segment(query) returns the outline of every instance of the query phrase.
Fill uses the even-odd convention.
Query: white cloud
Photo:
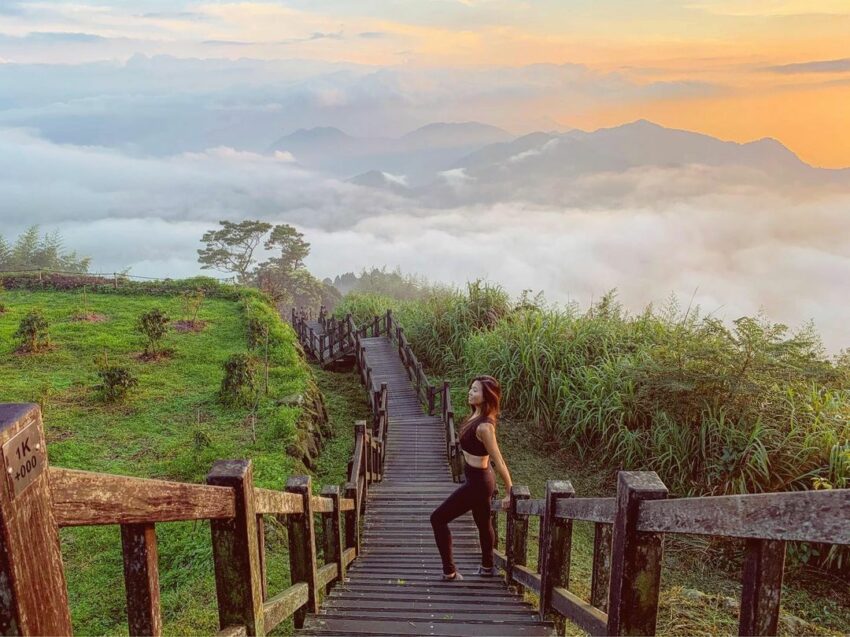
[[[33,222],[61,230],[69,246],[94,257],[94,268],[112,272],[131,265],[134,275],[183,276],[199,271],[195,259],[200,235],[221,219],[259,218],[296,224],[313,247],[307,265],[321,277],[372,265],[386,265],[456,283],[484,276],[517,292],[525,288],[543,289],[552,300],[588,302],[615,286],[628,306],[637,310],[650,301],[662,302],[672,291],[687,299],[693,294],[703,309],[729,320],[764,309],[769,317],[796,326],[813,317],[831,350],[848,346],[846,301],[850,292],[850,192],[836,192],[815,197],[776,189],[744,174],[733,181],[728,169],[689,166],[597,175],[578,182],[581,206],[539,206],[515,200],[431,210],[408,199],[322,177],[286,160],[225,148],[164,158],[132,157],[105,148],[56,145],[20,130],[0,132],[0,223],[7,238]],[[457,179],[464,180],[463,171],[449,171]]]

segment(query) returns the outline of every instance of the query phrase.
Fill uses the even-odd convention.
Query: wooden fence
[[[283,492],[254,487],[251,461],[233,460],[215,462],[204,485],[146,479],[49,467],[40,409],[33,404],[0,404],[0,439],[5,486],[0,491],[0,634],[65,635],[73,633],[59,539],[59,527],[120,524],[130,635],[161,635],[162,627],[160,612],[156,525],[173,521],[210,520],[220,628],[220,635],[263,635],[292,615],[296,627],[302,626],[307,612],[317,612],[321,592],[344,580],[346,569],[360,552],[360,516],[364,509],[368,484],[380,477],[376,439],[367,432],[364,421],[355,425],[355,447],[343,498],[339,486],[326,486],[319,496],[312,495],[310,476],[290,476]],[[291,587],[272,596],[267,591],[264,521],[271,514],[288,527]],[[317,518],[323,529],[323,564],[319,566],[315,527]]]

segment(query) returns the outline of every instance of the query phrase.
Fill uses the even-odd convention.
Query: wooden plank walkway
[[[322,603],[320,613],[309,617],[299,635],[341,635],[546,636],[555,634],[552,622],[541,622],[535,610],[507,588],[502,577],[484,578],[474,574],[481,559],[476,527],[469,512],[451,523],[456,563],[465,580],[457,582],[441,582],[442,568],[429,520],[430,512],[459,485],[453,484],[445,452],[444,433],[439,418],[425,415],[391,340],[383,337],[361,339],[377,384],[388,383],[390,423],[387,439],[384,481],[370,485],[364,521],[363,552],[351,565],[346,583],[337,585]]]

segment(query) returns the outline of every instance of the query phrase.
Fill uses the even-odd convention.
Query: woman
[[[471,510],[479,532],[482,559],[477,575],[494,576],[496,571],[493,561],[493,552],[495,533],[492,526],[490,501],[495,490],[495,478],[488,465],[492,462],[499,473],[509,495],[512,484],[511,477],[498,446],[495,433],[498,416],[501,391],[498,381],[491,376],[479,376],[474,379],[468,393],[468,402],[474,411],[461,426],[459,439],[465,461],[464,473],[466,481],[433,512],[430,518],[436,542],[441,556],[444,582],[464,579],[453,564],[451,533],[448,526],[449,522]],[[509,497],[503,500],[503,507],[508,507]]]

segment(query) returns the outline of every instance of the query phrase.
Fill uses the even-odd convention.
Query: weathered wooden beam
[[[232,489],[219,487],[139,478],[57,468],[51,468],[49,472],[54,514],[59,526],[100,525],[105,524],[137,524],[204,519],[221,519],[234,517],[234,495]]]
[[[231,625],[220,630],[216,633],[216,637],[247,637],[247,632],[245,626],[239,625]]]
[[[344,567],[347,567],[357,556],[355,547],[348,547],[343,552],[343,560],[342,560]]]
[[[246,460],[216,461],[207,477],[207,484],[231,488],[235,496],[235,516],[227,520],[212,520],[211,528],[220,628],[232,625],[244,625],[248,635],[264,635],[263,601],[254,498],[253,474],[251,462]]]
[[[593,558],[591,588],[591,604],[603,611],[608,611],[608,596],[610,579],[611,563],[612,525],[598,522],[595,525]]]
[[[523,565],[515,565],[512,570],[511,575],[513,581],[521,585],[531,592],[539,594],[541,583],[541,576],[537,573],[528,567]]]
[[[314,513],[332,513],[334,505],[331,499],[320,496],[311,496],[311,506]]]
[[[275,628],[283,621],[294,614],[297,610],[306,604],[308,600],[308,588],[305,582],[300,582],[293,585],[281,593],[273,597],[263,604],[263,610],[266,633],[270,632]]]
[[[556,587],[569,588],[572,532],[572,520],[556,519],[555,514],[558,502],[575,496],[575,492],[570,482],[550,480],[546,486],[546,496],[543,501],[544,505],[544,513],[541,522],[542,535],[539,568],[541,575],[541,583],[539,613],[541,620],[545,620],[551,608],[551,592]],[[563,623],[560,624],[559,633],[563,633]]]
[[[339,570],[338,564],[334,563],[328,563],[317,569],[317,585],[319,589],[329,586],[337,577]]]
[[[257,514],[274,514],[278,515],[294,513],[301,513],[303,509],[302,501],[299,495],[274,490],[259,488],[254,488],[255,504],[255,509]]]
[[[790,492],[689,498],[649,502],[641,506],[638,519],[638,529],[644,531],[686,533],[790,541],[802,541],[850,544],[850,526],[847,522],[847,512],[850,508],[850,489],[833,489]]]
[[[160,606],[160,593],[158,571],[158,556],[155,524],[121,525],[121,534],[129,632],[130,636],[158,636],[162,634],[162,626]]]
[[[517,502],[517,510],[519,514],[529,516],[542,516],[545,511],[545,499],[530,499]]]
[[[517,509],[518,502],[529,499],[531,495],[527,486],[512,485],[510,493],[510,508],[508,512],[506,540],[506,549],[507,563],[506,567],[507,581],[509,585],[518,583],[513,574],[513,567],[517,565],[527,565],[527,548],[528,516],[520,514]]]
[[[345,582],[345,565],[342,560],[343,547],[342,514],[339,506],[340,502],[340,493],[338,485],[326,485],[322,491],[322,496],[332,502],[332,508],[331,512],[323,514],[324,555],[326,564],[335,563],[339,565],[339,582]],[[331,592],[329,585],[326,592]]]
[[[637,531],[638,514],[641,504],[649,500],[667,498],[667,490],[655,472],[632,472],[622,471],[618,473],[617,506],[613,530],[612,561],[609,591],[609,605],[607,629],[609,635],[654,635],[656,626],[663,545],[663,534]]]
[[[777,635],[785,557],[785,541],[748,539],[746,543],[746,552],[743,569],[742,586],[742,594],[739,621],[739,635]]]
[[[555,588],[552,592],[552,608],[560,614],[589,634],[601,636],[608,635],[607,628],[607,615],[575,595],[565,588]]]
[[[311,476],[295,476],[289,478],[286,484],[286,491],[299,494],[302,498],[304,510],[302,514],[294,514],[287,516],[287,522],[289,538],[289,555],[291,579],[292,583],[305,582],[308,588],[308,602],[294,613],[294,623],[296,628],[302,628],[307,613],[318,613],[319,605],[316,547],[311,491]]]
[[[48,461],[40,408],[33,404],[0,404],[0,437],[3,486],[0,486],[0,634],[43,635],[71,635],[72,629],[57,523],[54,514],[49,483]]]
[[[577,498],[559,501],[555,516],[559,518],[597,522],[613,523],[616,509],[616,499],[610,498]]]

